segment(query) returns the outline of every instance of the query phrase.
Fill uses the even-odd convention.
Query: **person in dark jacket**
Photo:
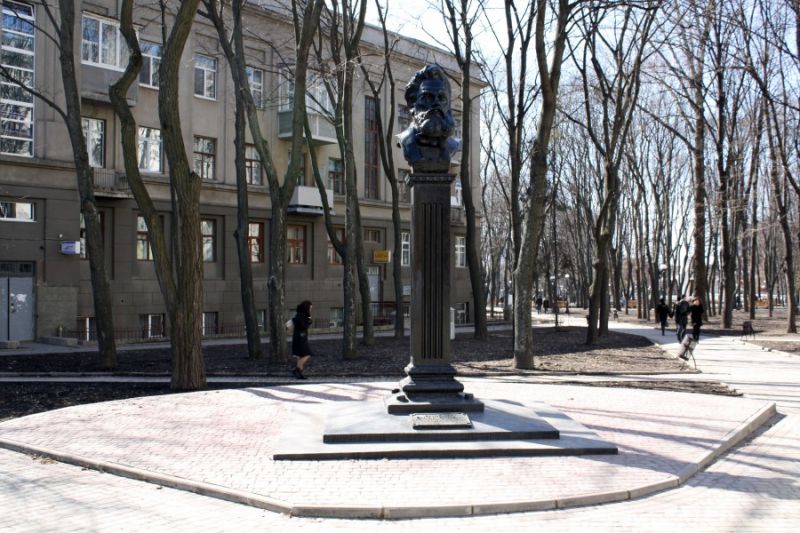
[[[687,329],[689,308],[690,306],[691,296],[685,296],[681,295],[680,300],[675,305],[673,311],[674,317],[676,324],[676,331],[679,342],[682,342]]]
[[[658,305],[656,306],[655,313],[661,327],[662,336],[666,335],[665,334],[665,329],[667,324],[668,318],[672,316],[672,312],[669,307],[665,303],[664,298],[661,298]]]
[[[303,373],[304,367],[313,355],[308,343],[308,330],[312,322],[311,315],[312,303],[306,300],[297,305],[296,313],[292,320],[294,326],[292,338],[292,354],[298,358],[296,366],[292,372],[293,376],[298,379],[307,379]]]
[[[690,319],[693,326],[693,336],[695,341],[699,341],[700,331],[702,324],[702,316],[704,312],[704,308],[699,297],[695,297],[692,302],[689,308]]]

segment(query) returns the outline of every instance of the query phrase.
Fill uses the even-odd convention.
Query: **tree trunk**
[[[112,369],[117,368],[117,359],[111,291],[105,266],[105,258],[101,222],[93,190],[93,170],[89,163],[86,141],[83,134],[81,119],[81,102],[74,59],[75,47],[74,39],[75,21],[74,3],[66,0],[59,0],[60,24],[58,35],[59,39],[58,48],[66,108],[64,118],[68,131],[72,148],[77,180],[81,211],[83,215],[86,231],[87,256],[89,261],[98,349],[103,361],[103,368]]]

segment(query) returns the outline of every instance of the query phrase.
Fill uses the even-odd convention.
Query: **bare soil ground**
[[[511,332],[496,332],[486,341],[476,341],[469,335],[459,335],[451,344],[453,364],[461,376],[513,376],[529,374],[528,379],[535,381],[537,375],[553,373],[582,374],[609,374],[609,379],[583,385],[602,386],[620,386],[718,394],[737,394],[723,385],[702,381],[622,381],[613,377],[615,373],[681,373],[681,363],[642,337],[613,332],[592,346],[584,344],[586,330],[582,327],[561,327],[557,332],[552,325],[535,329],[537,368],[534,372],[514,369],[513,364],[513,348]],[[0,388],[0,420],[73,405],[156,394],[170,394],[169,385],[158,383],[67,383],[3,382]],[[358,357],[346,360],[341,357],[341,340],[315,340],[312,336],[311,345],[315,355],[306,372],[309,377],[334,381],[343,378],[372,378],[401,379],[409,359],[409,340],[379,337],[373,347],[360,346]],[[204,348],[206,371],[209,376],[243,376],[245,380],[230,387],[247,387],[246,377],[289,377],[293,362],[271,362],[267,353],[261,361],[248,358],[245,343]],[[98,354],[88,351],[65,354],[0,356],[0,373],[70,374],[91,375],[104,371]],[[140,349],[119,352],[119,365],[112,374],[128,376],[167,376],[171,368],[170,349],[144,347]],[[624,320],[636,320],[634,316],[620,317]]]

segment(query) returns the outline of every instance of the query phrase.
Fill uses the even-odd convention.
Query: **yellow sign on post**
[[[390,263],[391,259],[391,250],[373,250],[373,263]]]

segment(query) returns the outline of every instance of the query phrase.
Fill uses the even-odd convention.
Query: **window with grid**
[[[201,219],[202,250],[204,262],[215,262],[216,258],[215,250],[216,248],[216,221],[212,219]]]
[[[328,263],[331,265],[340,265],[344,263],[341,257],[337,252],[334,246],[332,241],[328,237],[327,246],[327,253]],[[335,228],[335,233],[336,237],[339,241],[344,242],[345,238],[345,232],[344,228]]]
[[[306,264],[305,249],[305,226],[299,225],[288,225],[287,232],[287,241],[288,263],[291,264]]]
[[[342,159],[338,159],[328,158],[328,189],[332,190],[337,195],[344,195],[345,193],[344,168]]]
[[[36,219],[36,213],[35,204],[31,202],[12,202],[6,201],[4,202],[0,202],[0,220],[8,221],[27,222],[34,222]]]
[[[25,3],[6,0],[2,4],[2,43],[0,43],[0,63],[7,74],[27,88],[34,88],[34,79],[35,23],[33,6]],[[29,157],[33,157],[34,129],[34,112],[35,100],[33,95],[23,89],[15,82],[11,81],[0,75],[0,135],[0,153]]]
[[[260,263],[264,262],[264,224],[261,222],[248,222],[248,247],[250,255],[250,259],[252,263]]]
[[[149,232],[144,217],[138,215],[137,220],[137,233],[136,256],[137,260],[146,261],[153,261],[153,256],[149,236]]]
[[[246,70],[247,75],[251,92],[255,106],[259,109],[263,109],[265,104],[264,83],[264,71],[260,69],[252,67],[247,67]]]
[[[210,336],[218,334],[218,312],[202,312],[202,336]]]
[[[86,244],[86,228],[84,216],[80,212],[80,259],[88,259]],[[103,242],[104,232],[104,219],[103,212],[98,212],[98,217],[100,225],[101,233],[101,243]]]
[[[147,172],[162,173],[162,143],[159,129],[144,127],[138,127],[138,141],[137,145],[138,163],[139,169]]]
[[[82,120],[82,126],[83,132],[86,142],[90,165],[96,168],[100,168],[104,167],[105,120],[84,117]]]
[[[245,148],[245,167],[247,183],[253,185],[262,185],[263,181],[262,177],[263,177],[261,160],[255,145],[247,144]]]
[[[165,314],[142,314],[140,317],[140,326],[142,338],[159,338],[165,336]]]
[[[161,58],[161,45],[157,43],[141,40],[140,47],[142,55],[143,63],[139,78],[140,84],[152,88],[158,88],[159,84],[159,70]]]
[[[406,105],[401,104],[398,107],[397,119],[398,131],[401,132],[405,131],[411,124],[411,115],[409,107]]]
[[[96,340],[96,321],[95,317],[83,316],[78,316],[76,326],[77,336],[79,340],[90,341]]]
[[[82,30],[81,59],[83,63],[119,70],[124,69],[128,62],[128,49],[119,29],[119,22],[84,13],[82,17]]]
[[[216,139],[200,136],[194,136],[194,171],[204,180],[215,180],[216,143]]]
[[[369,243],[381,243],[381,232],[379,229],[369,228],[365,228],[363,235],[364,242]]]
[[[455,266],[461,268],[467,267],[466,260],[465,237],[463,236],[455,236]]]
[[[410,170],[406,169],[398,169],[398,188],[399,196],[398,200],[401,202],[410,203],[411,199],[411,191],[409,183]]]
[[[194,73],[194,95],[210,99],[216,99],[217,71],[217,59],[198,53],[194,57],[195,68]]]
[[[364,197],[368,199],[379,199],[379,139],[380,131],[378,125],[378,113],[377,100],[373,97],[369,96],[365,96],[365,126],[364,130],[365,140],[365,168]]]
[[[401,232],[401,266],[408,267],[411,263],[411,249],[410,232]]]
[[[302,186],[306,184],[306,153],[301,153],[298,166],[297,173],[297,185]],[[292,156],[292,152],[290,149],[288,152],[287,166],[289,161],[291,161]]]

